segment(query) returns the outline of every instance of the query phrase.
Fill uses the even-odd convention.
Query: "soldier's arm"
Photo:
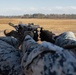
[[[0,41],[1,40],[13,46],[13,47],[17,48],[18,42],[19,41],[15,38],[9,37],[0,37]]]
[[[32,75],[30,74],[34,75],[38,74],[36,75],[42,75],[46,74],[51,75],[51,74],[53,75],[55,73],[57,75],[57,74],[59,75],[64,74],[64,75],[68,74],[68,75],[70,74],[75,75],[76,73],[75,71],[76,67],[75,62],[76,64],[76,56],[67,50],[57,46],[53,44],[47,42],[43,42],[42,45],[40,45],[33,40],[29,35],[27,35],[24,40],[23,45],[23,51],[24,55],[21,62],[22,68],[25,74],[27,74]],[[46,51],[46,53],[43,53],[41,54],[41,51]],[[51,52],[51,51],[55,51],[56,52]],[[43,73],[45,74],[41,74],[41,72]],[[44,49],[48,48],[47,49],[47,50]],[[48,51],[49,49],[49,53]],[[70,69],[69,67],[70,65]],[[66,67],[66,71],[65,69]],[[40,57],[41,56],[41,59]]]
[[[30,52],[34,49],[40,45],[29,35],[27,35],[24,39],[23,43],[22,44],[22,51],[24,55],[26,51],[27,52],[27,50],[31,50],[29,51],[28,52]]]

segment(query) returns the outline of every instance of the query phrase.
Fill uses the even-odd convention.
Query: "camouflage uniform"
[[[59,46],[63,47],[67,45],[72,45],[76,44],[76,38],[73,32],[65,32],[61,34],[56,38],[55,44]]]
[[[18,42],[15,38],[7,37],[0,37],[0,75],[22,75],[21,66],[21,58],[20,53],[18,49],[16,49],[16,47],[18,43]]]
[[[50,43],[44,42],[40,45],[41,44],[36,43],[30,36],[26,36],[22,45],[22,48],[23,56],[21,64],[23,72],[26,74],[24,75],[76,75],[76,56],[71,52],[55,45]]]

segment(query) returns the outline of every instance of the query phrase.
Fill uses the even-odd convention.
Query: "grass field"
[[[37,24],[35,25],[39,25],[45,29],[49,30],[57,34],[59,34],[66,31],[73,31],[76,35],[76,20],[70,19],[0,19],[0,31],[3,31],[5,29],[14,29],[12,27],[7,24],[10,22],[11,22],[15,24],[17,24],[21,22],[25,24],[32,23]]]

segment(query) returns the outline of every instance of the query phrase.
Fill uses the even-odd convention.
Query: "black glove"
[[[54,40],[55,34],[47,30],[43,30],[41,27],[40,34],[41,41],[47,41],[53,43],[55,43],[55,38]]]

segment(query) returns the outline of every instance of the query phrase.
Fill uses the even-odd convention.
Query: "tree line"
[[[26,19],[31,18],[46,19],[76,19],[76,14],[43,14],[39,13],[37,14],[27,14],[16,16],[0,16],[0,18],[28,18]]]

